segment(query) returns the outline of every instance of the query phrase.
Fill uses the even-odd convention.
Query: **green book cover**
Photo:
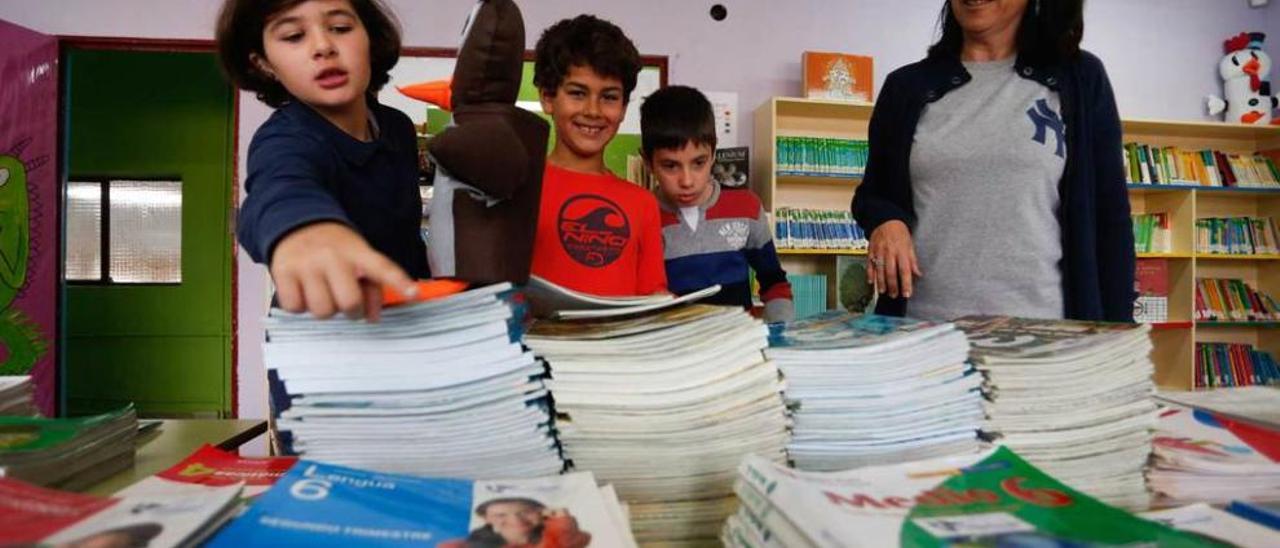
[[[133,405],[130,405],[110,413],[77,418],[52,418],[0,416],[0,462],[7,457],[24,455],[54,448],[74,440],[92,429],[117,419],[126,414],[133,412]]]

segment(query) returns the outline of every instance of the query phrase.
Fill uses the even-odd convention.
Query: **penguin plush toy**
[[[467,23],[452,78],[446,83],[428,83],[399,88],[405,95],[432,102],[453,113],[453,123],[429,142],[426,150],[436,165],[433,195],[429,208],[428,255],[433,277],[455,279],[475,285],[509,282],[523,285],[529,276],[550,126],[540,117],[515,105],[521,83],[525,37],[521,11],[511,0],[479,0]]]

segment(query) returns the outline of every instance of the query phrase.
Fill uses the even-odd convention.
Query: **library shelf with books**
[[[1225,217],[1268,217],[1280,224],[1280,187],[1214,187],[1183,181],[1176,184],[1129,184],[1131,210],[1136,214],[1166,213],[1170,226],[1168,252],[1138,254],[1141,260],[1164,260],[1167,264],[1168,285],[1167,320],[1153,325],[1153,360],[1157,367],[1156,382],[1166,389],[1194,389],[1195,343],[1200,342],[1247,343],[1262,351],[1280,354],[1280,331],[1270,322],[1198,322],[1193,319],[1196,279],[1205,277],[1241,279],[1273,295],[1280,294],[1280,254],[1208,254],[1196,249],[1196,220]],[[858,177],[797,176],[779,168],[778,137],[848,140],[865,140],[873,105],[826,100],[772,97],[756,108],[754,144],[753,188],[770,214],[780,207],[824,209],[846,208],[862,180]],[[1210,122],[1125,119],[1123,123],[1123,142],[1177,148],[1187,151],[1213,150],[1230,155],[1263,154],[1280,163],[1280,126],[1259,126]],[[779,250],[783,264],[791,274],[824,274],[834,281],[837,257],[866,254],[861,250]],[[829,301],[834,308],[836,283],[828,283]]]
[[[1153,325],[1152,337],[1155,345],[1152,356],[1156,366],[1156,381],[1162,388],[1188,390],[1200,388],[1195,381],[1196,343],[1243,343],[1273,355],[1280,354],[1280,322],[1260,321],[1208,321],[1195,319],[1195,300],[1197,280],[1208,278],[1239,279],[1265,293],[1280,294],[1280,255],[1268,253],[1234,254],[1211,253],[1198,247],[1199,239],[1196,224],[1198,220],[1246,217],[1280,220],[1280,186],[1240,187],[1207,186],[1205,181],[1182,181],[1175,178],[1176,184],[1129,184],[1131,209],[1136,214],[1167,213],[1170,223],[1171,253],[1138,253],[1139,259],[1168,259],[1169,322]],[[1212,150],[1228,155],[1262,155],[1280,163],[1280,126],[1259,126],[1221,123],[1142,120],[1123,120],[1123,142],[1148,145],[1152,148],[1174,147],[1186,151]]]
[[[786,170],[779,162],[779,139],[798,138],[844,142],[866,140],[873,105],[825,99],[774,97],[767,100],[756,109],[754,120],[753,166],[752,188],[760,197],[766,210],[772,215],[780,208],[799,208],[821,210],[847,210],[861,179],[861,174],[835,174],[810,172],[806,170]],[[780,259],[787,272],[793,274],[823,275],[827,276],[828,308],[837,308],[837,257],[865,255],[865,249],[779,249]]]

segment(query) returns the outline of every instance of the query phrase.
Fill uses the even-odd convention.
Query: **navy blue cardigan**
[[[1083,51],[1076,61],[1058,66],[1032,66],[1020,58],[1013,67],[1020,76],[1037,81],[1059,93],[1067,139],[1067,161],[1059,189],[1061,201],[1057,217],[1062,228],[1062,288],[1067,319],[1133,322],[1135,252],[1121,150],[1121,128],[1114,95],[1101,60]],[[959,60],[953,57],[931,57],[891,72],[883,84],[869,126],[870,153],[864,177],[851,204],[853,215],[868,234],[886,221],[901,220],[914,229],[915,223],[909,164],[915,129],[925,105],[968,82],[971,78]],[[877,313],[901,316],[907,313],[907,299],[891,299],[882,294]]]

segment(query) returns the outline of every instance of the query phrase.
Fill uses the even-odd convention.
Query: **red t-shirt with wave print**
[[[657,200],[649,191],[614,176],[575,172],[548,164],[545,168],[532,267],[533,274],[570,289],[598,295],[613,296],[646,295],[666,290],[660,218]]]

